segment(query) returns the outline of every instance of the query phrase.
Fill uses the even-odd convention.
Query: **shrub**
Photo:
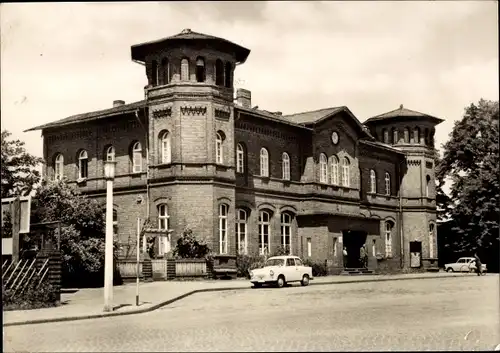
[[[2,299],[3,309],[7,311],[10,310],[23,310],[40,308],[58,306],[58,289],[52,285],[46,280],[38,286],[38,278],[34,278],[22,293],[18,290],[15,294],[13,289],[6,289],[4,285],[2,285]]]
[[[183,233],[182,237],[178,238],[177,244],[173,251],[173,256],[177,258],[207,258],[210,253],[210,249],[207,244],[203,241],[198,240],[196,236],[195,236],[190,228],[186,228]]]
[[[241,277],[245,277],[249,278],[249,271],[254,270],[252,269],[263,267],[265,260],[264,256],[246,255],[241,254],[237,256],[236,260],[237,272],[237,276]]]
[[[288,249],[283,246],[280,246],[276,248],[271,256],[278,256],[289,255],[289,249]]]
[[[328,275],[328,270],[325,262],[316,262],[309,259],[304,259],[303,262],[305,266],[309,266],[312,267],[312,273],[314,277],[317,277],[324,276]]]

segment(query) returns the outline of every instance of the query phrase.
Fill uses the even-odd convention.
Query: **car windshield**
[[[284,259],[268,259],[266,262],[266,266],[283,266],[284,264]]]

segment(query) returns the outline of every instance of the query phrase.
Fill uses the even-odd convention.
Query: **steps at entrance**
[[[345,268],[341,273],[341,275],[372,275],[374,271],[363,268]]]

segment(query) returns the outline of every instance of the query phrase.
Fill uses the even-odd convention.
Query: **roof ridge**
[[[316,110],[305,111],[297,113],[290,114],[284,115],[282,116],[284,117],[297,115],[309,113],[313,113],[323,111],[333,109],[344,108],[347,106],[338,106],[336,107],[332,107],[316,109]]]

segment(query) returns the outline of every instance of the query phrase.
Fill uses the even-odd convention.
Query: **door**
[[[420,268],[421,266],[421,259],[422,243],[419,241],[412,241],[414,242],[410,242],[410,267],[413,268]]]
[[[355,231],[349,230],[347,231],[343,231],[343,236],[344,246],[347,251],[347,264],[344,264],[345,267],[350,268],[361,268],[362,266],[360,259],[360,253],[361,247],[366,243],[367,233],[363,231]]]

